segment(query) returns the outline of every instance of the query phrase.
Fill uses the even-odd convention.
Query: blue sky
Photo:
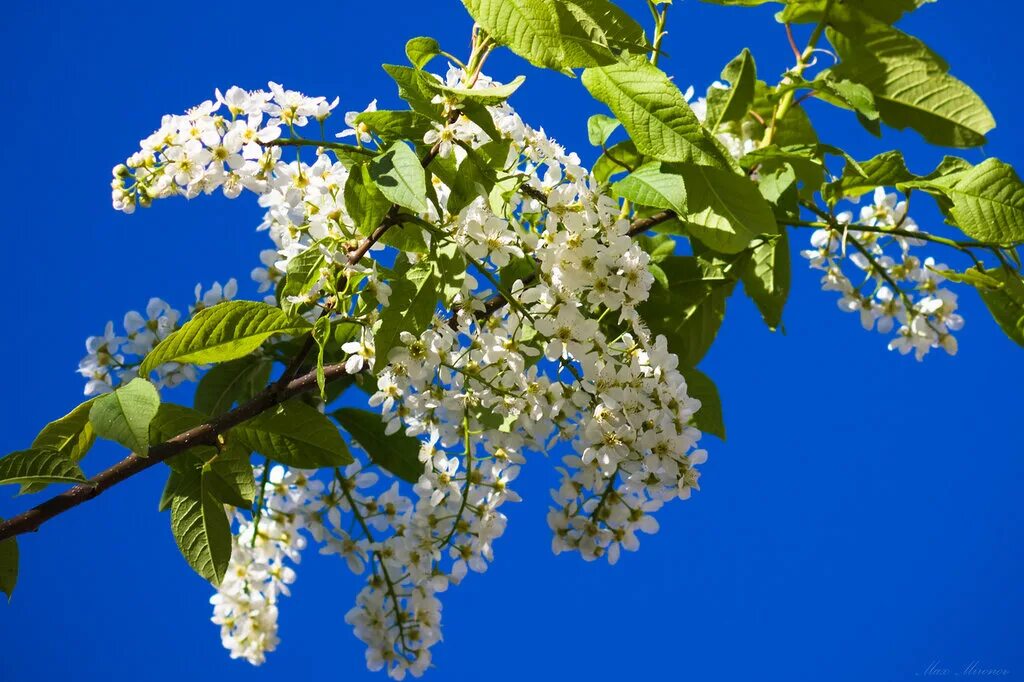
[[[429,680],[612,678],[724,680],[909,680],[944,667],[954,672],[974,662],[1024,678],[1024,557],[1019,483],[1024,477],[1019,421],[1024,351],[1002,336],[973,292],[960,293],[966,322],[956,359],[934,353],[922,364],[886,351],[884,337],[866,333],[818,287],[817,276],[797,261],[783,335],[769,333],[742,294],[733,298],[718,342],[702,366],[723,392],[729,441],[707,437],[702,492],[659,513],[662,530],[614,567],[551,554],[545,514],[554,472],[545,456],[533,455],[517,486],[526,501],[505,509],[511,520],[491,570],[444,594],[444,633]],[[267,236],[254,232],[261,212],[252,200],[167,201],[131,217],[109,208],[109,173],[168,112],[179,112],[233,83],[254,89],[272,79],[313,95],[342,96],[341,110],[360,109],[374,97],[385,107],[399,105],[381,62],[402,62],[405,39],[431,34],[452,52],[463,53],[470,22],[458,1],[366,3],[306,2],[291,13],[274,2],[169,7],[159,3],[16,3],[0,28],[0,56],[7,72],[0,98],[9,120],[0,174],[12,251],[7,260],[8,295],[0,299],[8,388],[0,397],[0,452],[24,449],[41,426],[79,402],[82,382],[74,372],[86,337],[156,294],[185,307],[195,284],[236,276],[244,285]],[[363,649],[342,619],[361,583],[335,557],[305,556],[293,596],[282,605],[281,645],[262,669],[229,660],[209,619],[210,587],[186,568],[156,507],[165,473],[157,467],[22,539],[22,573],[14,601],[0,608],[0,680],[50,680],[74,672],[76,679],[269,679],[298,674],[350,680],[384,679],[364,671]],[[1003,0],[943,1],[906,20],[903,26],[933,45],[988,102],[999,124],[985,152],[1024,167],[1024,125],[1015,70],[1021,12]],[[727,9],[686,0],[672,8],[664,66],[679,82],[703,89],[744,45],[752,48],[762,76],[774,81],[792,57],[770,9]],[[532,69],[508,53],[488,62],[493,77],[529,76],[514,102],[524,118],[592,161],[584,122],[598,107],[578,82]],[[864,158],[890,147],[904,149],[915,171],[929,170],[943,154],[909,133],[872,138],[850,116],[810,105],[823,136]],[[85,461],[94,473],[124,454],[102,444]],[[0,490],[0,515],[9,516],[34,501]],[[921,201],[912,212],[924,229],[938,227],[938,215]],[[645,18],[643,3],[626,2]]]

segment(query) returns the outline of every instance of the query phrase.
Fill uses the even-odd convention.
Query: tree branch
[[[35,530],[46,521],[96,497],[109,488],[155,465],[198,445],[216,442],[219,436],[234,427],[293,397],[317,387],[316,371],[313,370],[281,386],[275,383],[270,385],[248,402],[164,442],[150,447],[147,458],[132,454],[94,477],[89,483],[77,485],[29,510],[0,523],[0,541]],[[344,362],[323,367],[326,382],[335,380],[346,374]]]

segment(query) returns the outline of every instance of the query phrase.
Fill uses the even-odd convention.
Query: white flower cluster
[[[407,497],[397,482],[380,479],[363,459],[325,485],[299,472],[275,472],[255,546],[252,542],[254,522],[241,523],[229,576],[215,598],[216,618],[231,653],[256,663],[276,644],[276,598],[293,578],[282,557],[294,560],[301,528],[368,579],[346,619],[367,647],[367,664],[396,678],[422,674],[431,663],[430,647],[441,639],[439,593],[471,572],[485,572],[507,521],[500,506],[519,499],[511,487],[527,450],[546,451],[562,440],[573,447],[549,518],[556,552],[575,548],[587,559],[605,555],[614,563],[621,547],[636,549],[636,531],[653,532],[658,527],[651,514],[667,499],[686,498],[695,487],[704,452],[694,449],[700,434],[690,423],[700,403],[691,397],[663,338],[652,339],[636,311],[653,285],[647,253],[633,242],[617,201],[600,193],[577,156],[525,124],[507,103],[490,107],[490,126],[450,117],[455,103],[441,100],[450,123],[433,127],[423,139],[457,167],[496,135],[508,144],[506,201],[496,194],[479,197],[457,211],[448,211],[452,190],[435,178],[436,202],[421,217],[437,227],[424,235],[432,245],[456,246],[470,262],[451,320],[439,317],[421,336],[402,334],[402,344],[390,352],[370,404],[380,408],[388,433],[402,430],[420,440],[420,476]],[[280,158],[280,129],[326,115],[335,104],[272,87],[272,93],[247,93],[235,87],[217,99],[232,113],[229,122],[208,102],[183,117],[171,117],[116,176],[134,183],[119,185],[114,204],[124,209],[164,196],[243,187],[256,191],[274,248],[263,252],[254,278],[269,290],[296,256],[315,247],[363,288],[329,293],[322,281],[298,298],[308,303],[331,299],[332,313],[361,318],[362,334],[342,346],[350,374],[374,365],[373,323],[391,291],[374,264],[345,266],[346,243],[360,237],[343,203],[348,170],[321,150],[311,164]],[[498,286],[502,268],[514,263],[526,268],[502,300],[482,280]],[[367,145],[376,140],[350,111],[348,135]],[[247,146],[226,141],[246,114]],[[192,176],[176,164],[183,154],[202,167]],[[453,68],[444,80],[449,85],[464,84],[463,72]],[[322,246],[327,237],[337,238],[337,253]],[[479,77],[472,87],[492,88],[490,79]]]
[[[330,103],[323,98],[310,98],[271,82],[268,91],[247,92],[237,87],[229,88],[226,93],[216,92],[216,101],[208,100],[180,115],[165,115],[159,128],[141,142],[141,150],[113,170],[112,197],[114,209],[132,213],[138,204],[146,208],[154,199],[180,195],[191,198],[220,188],[227,197],[237,197],[244,188],[263,194],[269,171],[277,165],[281,150],[265,146],[280,137],[283,127],[291,130],[304,126],[312,119],[323,122],[337,104],[337,99]],[[228,118],[221,112],[222,107],[227,110]]]
[[[141,360],[161,341],[178,328],[181,313],[160,298],[151,298],[145,309],[145,316],[136,311],[129,311],[123,319],[124,336],[116,335],[113,321],[108,322],[102,336],[90,336],[86,341],[87,355],[81,360],[77,371],[86,378],[85,395],[93,395],[110,391],[135,377]],[[197,377],[196,367],[188,364],[166,363],[157,368],[157,387],[173,387],[185,381],[194,381]],[[237,294],[237,282],[231,279],[223,286],[216,282],[205,294],[199,284],[195,289],[196,302],[191,308],[192,312],[232,298]]]
[[[290,596],[289,585],[295,581],[296,575],[288,562],[297,564],[308,541],[300,531],[307,528],[310,515],[314,513],[320,503],[316,493],[323,489],[323,483],[309,478],[310,472],[273,466],[260,494],[263,501],[258,518],[250,519],[236,512],[237,530],[232,539],[232,555],[224,578],[210,602],[214,607],[213,622],[221,627],[222,642],[233,658],[243,658],[255,665],[264,663],[266,653],[274,650],[279,640],[277,634],[278,600],[281,595]],[[254,473],[260,481],[264,472],[259,467]]]
[[[861,324],[867,331],[875,328],[882,334],[897,332],[887,347],[905,355],[912,351],[919,362],[932,349],[941,348],[951,355],[957,353],[957,340],[952,333],[963,328],[964,320],[958,313],[957,294],[940,286],[944,279],[941,272],[947,269],[929,256],[923,260],[912,253],[913,247],[924,245],[922,240],[886,232],[892,229],[915,233],[919,228],[907,214],[907,205],[894,193],[886,193],[884,188],[876,188],[872,204],[862,207],[857,222],[851,212],[838,213],[835,220],[843,229],[818,229],[811,236],[811,248],[801,252],[812,268],[824,271],[821,281],[823,290],[840,292],[838,306],[842,311],[859,313]],[[843,268],[845,262],[851,263],[860,275],[852,281]]]

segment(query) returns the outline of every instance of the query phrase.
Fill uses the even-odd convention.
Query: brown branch
[[[29,510],[0,523],[0,541],[35,530],[46,521],[100,495],[104,491],[140,472],[196,446],[216,443],[219,436],[234,427],[297,395],[317,387],[316,371],[311,371],[283,386],[273,383],[248,402],[205,423],[149,448],[147,458],[132,454],[99,474],[86,484],[79,484]],[[344,362],[323,367],[325,378],[328,383],[345,375]]]

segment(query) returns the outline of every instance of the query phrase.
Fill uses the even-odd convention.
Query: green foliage
[[[637,308],[653,334],[666,335],[669,349],[679,357],[681,367],[695,367],[711,346],[724,317],[726,301],[735,284],[735,280],[721,269],[691,256],[671,256],[660,263],[668,279],[668,287],[653,286],[648,300]]]
[[[329,237],[313,243],[308,248],[295,256],[289,261],[285,279],[279,290],[280,306],[288,315],[297,316],[303,307],[309,303],[306,299],[314,290],[319,292],[318,284],[322,281],[328,279],[331,273],[328,257],[330,248],[335,243]],[[298,303],[288,299],[303,299],[303,303]],[[329,286],[325,289],[330,290]]]
[[[598,158],[594,165],[592,172],[599,183],[606,184],[613,177],[627,171],[631,168],[636,169],[645,162],[644,156],[640,154],[631,140],[626,140],[614,145]]]
[[[680,91],[665,73],[642,58],[634,58],[625,62],[585,70],[582,77],[583,84],[594,97],[607,105],[629,134],[640,154],[665,161],[689,162],[722,168],[731,168],[732,161],[697,119]]]
[[[196,388],[194,403],[197,410],[209,416],[215,416],[229,411],[235,403],[242,403],[250,399],[267,385],[272,367],[272,361],[253,355],[215,366],[205,373]]]
[[[375,464],[404,480],[415,483],[423,473],[424,465],[419,461],[420,441],[401,432],[385,434],[386,426],[378,414],[355,408],[341,408],[331,414],[358,444],[365,450]]]
[[[717,387],[709,377],[698,369],[690,367],[680,368],[687,385],[687,394],[691,397],[700,400],[702,406],[695,414],[693,418],[694,425],[703,432],[708,433],[724,440],[726,436],[721,400]]]
[[[136,378],[111,393],[98,397],[93,403],[88,416],[96,435],[119,443],[140,457],[148,457],[150,423],[156,415],[160,404],[159,394],[153,384],[143,378]]]
[[[678,167],[678,172],[682,175],[687,192],[687,211],[683,219],[690,234],[712,249],[721,253],[736,253],[746,248],[757,235],[775,234],[778,229],[770,206],[757,189],[755,185],[745,178],[726,171],[700,166],[683,164]]]
[[[621,125],[616,119],[603,114],[596,114],[589,117],[587,124],[588,134],[588,139],[593,146],[599,147],[603,147],[609,138]]]
[[[649,49],[643,30],[628,14],[607,0],[463,0],[464,5],[477,23],[494,39],[534,65],[565,72],[573,68],[612,64],[625,50],[641,54]]]
[[[990,159],[969,170],[959,171],[927,181],[923,185],[929,192],[938,193],[953,202],[949,212],[953,222],[966,234],[979,241],[1010,246],[1024,241],[1024,188],[1019,177],[1012,167],[996,159]]]
[[[995,289],[984,287],[979,287],[979,293],[996,321],[1011,340],[1024,347],[1024,284],[1019,273],[1001,268],[985,270],[985,275],[1001,283],[1002,287]]]
[[[499,104],[508,99],[525,81],[525,76],[520,75],[508,83],[503,85],[477,89],[447,86],[431,77],[425,77],[424,83],[428,89],[444,96],[448,99],[458,102],[472,101],[480,105],[491,106]]]
[[[276,334],[300,334],[309,330],[310,324],[304,320],[292,317],[280,309],[261,302],[245,301],[228,301],[201,310],[188,322],[157,345],[144,360],[139,373],[144,376],[163,363],[172,362],[201,364],[224,362],[246,356],[261,346],[264,341]]]
[[[355,125],[364,124],[372,132],[387,142],[391,142],[404,139],[420,140],[431,126],[431,119],[415,111],[405,110],[379,110],[360,113],[355,120]]]
[[[256,451],[287,466],[306,469],[346,465],[352,462],[352,458],[336,427],[328,418],[316,409],[294,398],[234,428],[230,435],[251,451]]]
[[[891,150],[860,164],[859,170],[848,162],[841,177],[822,188],[822,196],[828,203],[833,205],[843,198],[856,198],[872,191],[877,187],[887,185],[892,186],[917,178],[906,167],[902,153]]]
[[[364,236],[370,235],[380,224],[392,206],[391,202],[377,187],[370,176],[368,164],[362,163],[352,167],[343,191],[346,209],[354,223],[357,232]]]
[[[403,66],[386,64],[382,67],[396,83],[399,90],[399,96],[410,105],[413,110],[431,119],[438,120],[440,113],[440,107],[431,102],[434,95],[425,85],[426,80],[423,74],[415,68]]]
[[[95,440],[95,432],[89,420],[89,414],[93,403],[91,399],[79,405],[69,413],[60,419],[50,423],[38,434],[31,444],[31,449],[52,450],[73,463],[79,462],[91,448]],[[28,494],[38,492],[46,487],[46,483],[23,484],[20,494]]]
[[[441,53],[441,48],[439,44],[435,39],[428,37],[416,37],[411,39],[406,43],[405,52],[411,64],[418,69],[423,69],[433,58]]]
[[[370,161],[369,174],[375,185],[385,197],[393,203],[417,213],[425,212],[427,208],[426,176],[420,161],[410,147],[404,141],[396,141],[383,154]]]
[[[33,448],[26,450],[14,452],[0,459],[0,485],[12,484],[86,483],[86,479],[78,464],[54,450],[42,448]]]
[[[882,119],[887,124],[898,129],[913,128],[933,144],[955,147],[970,147],[985,144],[985,134],[995,127],[995,122],[986,106],[969,87],[948,74],[948,64],[920,41],[886,24],[846,7],[845,11],[833,11],[830,16],[838,30],[830,30],[828,34],[840,57],[840,64],[830,71],[835,77],[861,83],[871,91]]]
[[[765,240],[753,248],[748,257],[741,261],[739,269],[739,277],[743,283],[745,292],[756,304],[765,322],[772,331],[776,330],[781,324],[783,308],[788,298],[791,281],[791,269],[789,243],[786,231],[782,230],[777,237]]]
[[[177,476],[172,489],[168,491],[170,499],[171,529],[179,549],[191,567],[201,576],[215,585],[221,582],[225,574],[231,555],[231,540],[230,523],[223,504],[216,498],[211,489],[212,474],[206,471],[193,471],[187,474]]]
[[[748,49],[744,50],[726,66],[720,76],[731,84],[729,89],[713,88],[708,91],[707,108],[708,130],[717,131],[723,123],[741,120],[746,116],[753,103],[757,78],[755,61]]]
[[[0,542],[0,591],[7,595],[9,602],[11,598],[17,582],[19,563],[19,551],[16,537],[12,537]]]
[[[376,359],[375,372],[386,365],[388,352],[398,344],[401,332],[408,332],[417,336],[430,325],[440,296],[445,305],[459,288],[465,277],[465,261],[461,253],[453,245],[447,244],[436,248],[432,257],[423,259],[414,264],[402,257],[396,264],[390,304],[381,311],[380,324],[374,335]]]

